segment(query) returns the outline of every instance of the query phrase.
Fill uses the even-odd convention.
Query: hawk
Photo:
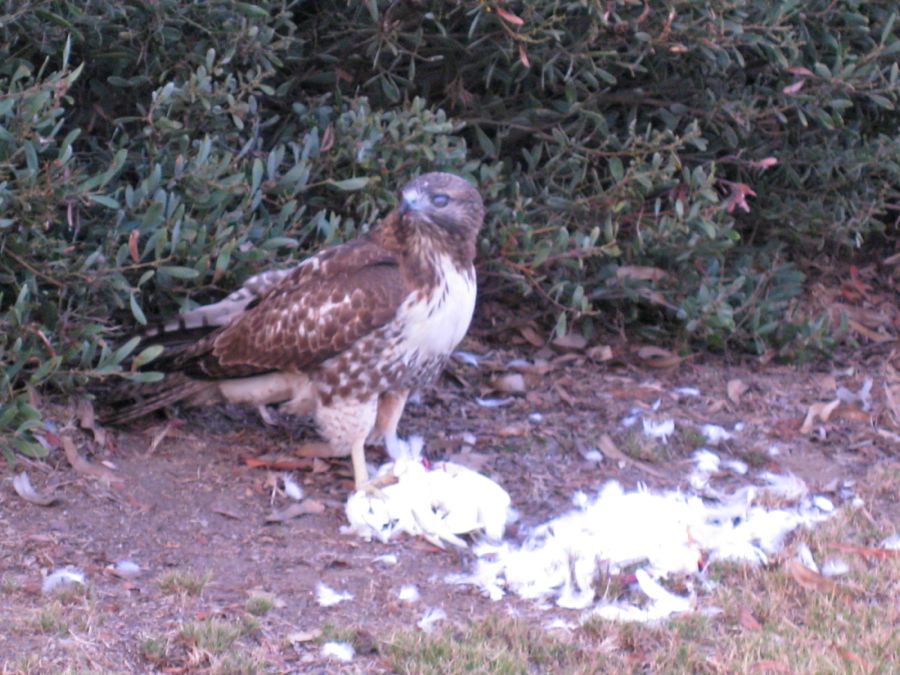
[[[279,406],[279,410],[295,415],[312,415],[324,442],[307,444],[300,453],[321,456],[351,456],[357,490],[368,481],[364,452],[365,441],[383,439],[389,450],[397,443],[397,426],[410,391],[433,381],[468,330],[476,299],[475,253],[477,236],[486,213],[479,192],[461,177],[447,173],[427,173],[407,183],[399,193],[400,205],[365,234],[352,241],[323,250],[291,269],[265,272],[249,279],[244,286],[219,302],[185,312],[175,321],[147,334],[165,347],[152,366],[168,375],[150,394],[115,412],[108,420],[119,424],[186,398],[207,403],[218,401]]]

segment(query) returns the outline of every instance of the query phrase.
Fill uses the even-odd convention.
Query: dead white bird
[[[495,541],[500,539],[512,515],[509,496],[503,488],[490,479],[466,467],[450,462],[440,462],[429,470],[422,462],[423,439],[412,436],[408,441],[396,438],[387,439],[388,452],[395,460],[381,467],[370,486],[351,495],[345,508],[350,527],[346,530],[368,539],[375,537],[383,542],[402,532],[415,536],[420,535],[441,548],[447,543],[463,548],[467,545],[458,535],[478,532]]]

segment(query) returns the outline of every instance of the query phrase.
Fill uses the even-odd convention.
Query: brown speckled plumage
[[[167,341],[167,332],[177,331],[191,338],[172,341],[152,367],[177,374],[168,390],[164,381],[149,398],[137,401],[112,416],[117,421],[129,420],[198,392],[204,381],[224,399],[261,404],[279,403],[288,412],[313,410],[322,433],[337,454],[352,454],[357,484],[363,479],[362,444],[366,436],[393,435],[408,392],[436,377],[467,329],[474,305],[475,277],[473,264],[477,236],[485,211],[479,193],[464,180],[451,174],[433,173],[414,179],[401,190],[401,205],[360,238],[318,253],[290,270],[262,273],[220,302],[193,310],[165,327],[150,332],[149,340]],[[356,407],[365,423],[345,424],[340,421]]]

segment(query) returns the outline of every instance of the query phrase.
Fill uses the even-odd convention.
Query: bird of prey
[[[313,416],[324,442],[306,444],[300,454],[320,456],[351,456],[357,490],[368,481],[364,452],[366,440],[383,440],[389,449],[397,443],[397,426],[410,391],[433,381],[468,330],[476,299],[475,253],[477,235],[483,223],[484,206],[478,191],[462,178],[448,173],[427,173],[408,182],[399,193],[400,205],[362,237],[321,251],[291,269],[265,272],[249,279],[244,286],[219,302],[184,312],[173,322],[153,330],[148,339],[164,345],[164,351],[151,366],[168,374],[158,383],[107,419],[115,423],[131,420],[180,400],[208,403],[218,401],[264,405],[278,404],[281,412]]]

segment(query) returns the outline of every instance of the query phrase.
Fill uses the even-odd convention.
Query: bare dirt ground
[[[388,672],[394,667],[380,645],[396,630],[413,627],[427,608],[443,608],[447,625],[463,625],[476,618],[506,613],[511,608],[540,627],[547,614],[532,604],[509,596],[494,604],[473,588],[444,583],[445,576],[468,568],[468,556],[406,537],[383,544],[341,534],[343,506],[352,484],[348,459],[325,462],[290,459],[299,429],[263,426],[255,412],[182,412],[159,441],[165,419],[150,420],[145,428],[114,431],[105,447],[78,433],[80,451],[115,473],[112,485],[74,470],[58,448],[43,462],[24,461],[3,471],[0,498],[0,659],[3,672],[197,672],[216,664],[224,672],[335,672],[339,667],[321,656],[321,640],[353,632],[357,651],[350,672]],[[829,495],[842,480],[860,480],[876,464],[900,462],[898,403],[900,352],[895,341],[825,365],[786,366],[755,360],[734,364],[709,356],[680,359],[661,350],[569,344],[553,349],[530,346],[527,330],[507,349],[490,348],[472,338],[463,347],[481,357],[477,366],[456,360],[441,380],[408,406],[400,430],[425,436],[427,453],[472,465],[504,485],[521,514],[519,528],[539,523],[570,508],[572,494],[580,489],[591,493],[607,480],[658,487],[684,487],[692,453],[702,442],[696,429],[706,422],[743,430],[715,449],[724,457],[743,459],[752,468],[796,472],[817,492]],[[325,508],[319,513],[267,525],[266,516],[291,501],[272,486],[279,469],[256,466],[260,458],[285,457],[310,501]],[[217,619],[238,629],[230,638],[243,655],[224,665],[191,630]],[[676,430],[667,443],[650,440],[621,421],[634,410],[675,421]],[[42,576],[69,565],[86,574],[86,586],[62,593],[42,594]],[[24,468],[39,492],[59,498],[51,507],[28,503],[13,492],[10,478]],[[319,582],[353,594],[353,599],[328,608],[317,604],[315,589]],[[838,400],[839,388],[858,393],[871,378],[870,406],[850,399],[828,409],[816,405]],[[109,567],[124,559],[138,563],[142,574],[129,580],[116,576]],[[605,433],[615,445],[598,464],[584,459]],[[396,594],[404,584],[416,584],[422,599],[403,603]],[[898,501],[887,496],[876,507],[900,523]],[[506,400],[500,407],[484,407],[477,398]],[[375,560],[387,552],[397,556],[395,566]],[[385,459],[375,448],[368,455],[376,465]]]

